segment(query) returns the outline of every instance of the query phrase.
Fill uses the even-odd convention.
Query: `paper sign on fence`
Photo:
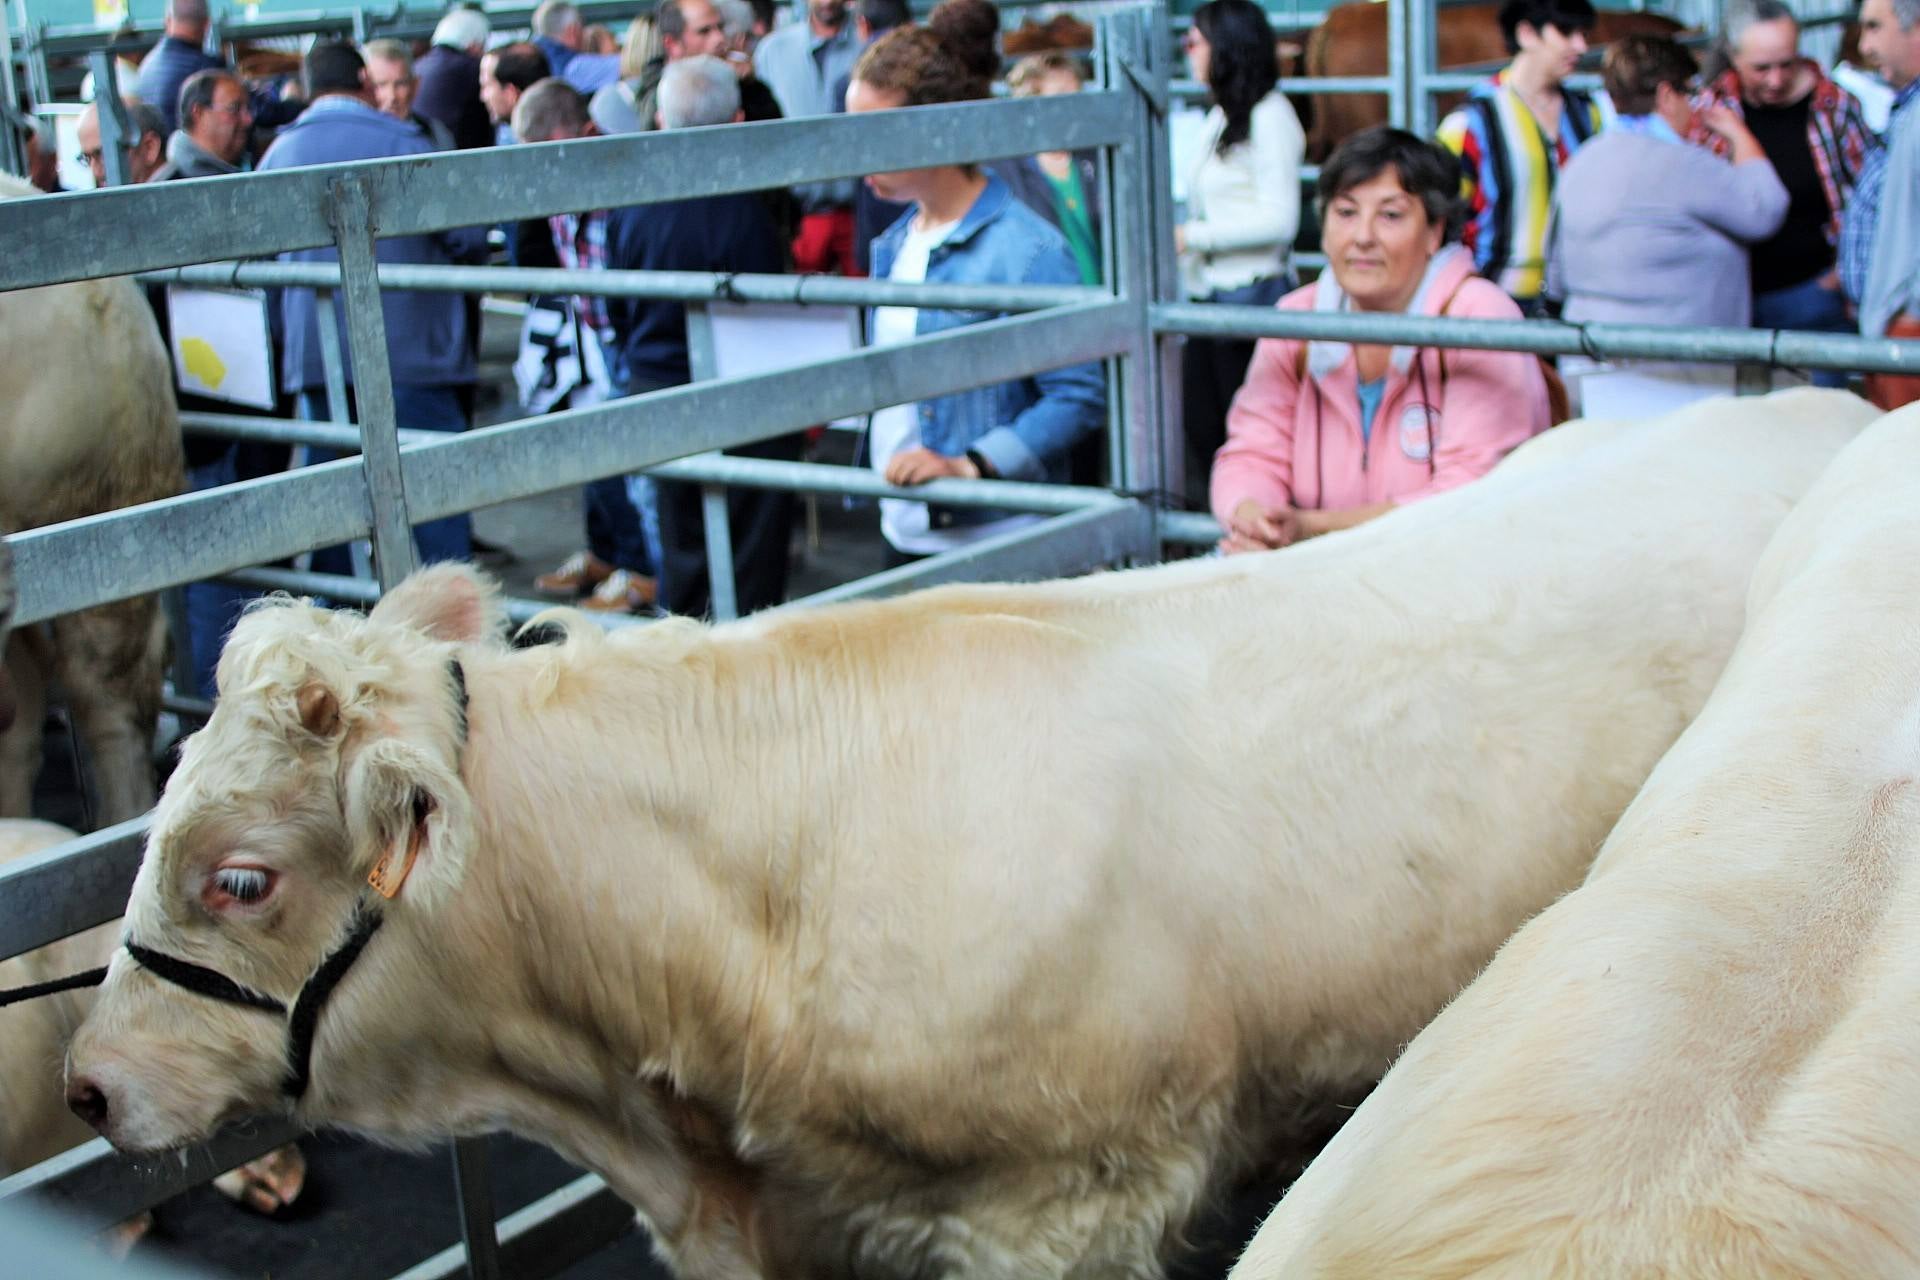
[[[255,290],[207,289],[169,286],[167,290],[173,366],[180,391],[263,409],[275,407],[272,347],[265,293]]]

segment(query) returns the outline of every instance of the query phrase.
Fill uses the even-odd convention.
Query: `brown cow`
[[[1304,65],[1308,76],[1378,76],[1388,74],[1388,12],[1385,4],[1362,2],[1335,6],[1308,38]],[[1436,7],[1436,63],[1444,71],[1501,65],[1510,58],[1498,20],[1497,3]],[[1387,121],[1386,95],[1312,94],[1307,154],[1313,162],[1323,161],[1338,143],[1352,134]],[[1588,41],[1595,49],[1630,33],[1672,35],[1683,29],[1680,24],[1659,14],[1601,11]],[[1462,94],[1441,95],[1435,115],[1436,120],[1460,101]]]

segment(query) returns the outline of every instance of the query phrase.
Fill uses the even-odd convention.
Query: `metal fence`
[[[0,238],[33,249],[0,259],[0,289],[12,290],[98,276],[171,271],[179,279],[313,284],[336,290],[353,356],[359,425],[250,421],[244,430],[357,445],[360,456],[6,537],[18,579],[15,625],[231,572],[277,581],[258,566],[319,546],[370,538],[383,590],[413,566],[412,523],[665,463],[662,474],[705,482],[906,496],[1046,512],[1036,526],[826,592],[815,601],[886,594],[940,581],[1049,576],[1158,555],[1154,506],[1126,493],[1159,491],[1164,375],[1146,318],[1171,281],[1155,247],[1170,236],[1165,151],[1156,123],[1169,67],[1163,14],[1142,7],[1102,19],[1100,87],[1083,95],[649,134],[128,188],[0,204]],[[1103,156],[1105,288],[962,287],[788,278],[658,275],[555,280],[553,273],[376,266],[375,239],[589,208],[759,190],[811,179],[1018,155],[1042,147],[1097,149]],[[401,432],[396,422],[379,290],[381,282],[418,288],[520,292],[592,289],[659,297],[962,306],[1006,315],[898,347],[872,348],[807,367],[705,382],[448,437]],[[715,451],[823,422],[1090,361],[1108,362],[1115,491],[949,480],[911,492],[887,487],[866,471],[719,457]],[[494,1218],[479,1144],[454,1147],[466,1250],[428,1260],[409,1275],[549,1272],[627,1228],[632,1214],[587,1178],[498,1225]],[[0,869],[0,957],[17,954],[118,916],[127,897],[146,821],[139,818]],[[136,1170],[97,1141],[0,1183],[0,1201],[28,1192],[98,1221],[123,1217],[292,1137],[285,1124],[261,1123],[223,1134],[179,1164]],[[325,245],[339,249],[339,266],[194,265]],[[328,592],[352,599],[346,580],[330,579]]]
[[[940,581],[1055,575],[1109,562],[1154,560],[1163,542],[1210,542],[1219,532],[1208,517],[1168,514],[1152,499],[1179,486],[1178,348],[1183,334],[1301,337],[1920,372],[1920,344],[1813,335],[1302,313],[1182,304],[1175,291],[1166,114],[1172,61],[1162,8],[1115,10],[1099,22],[1098,85],[1085,94],[649,134],[307,169],[0,203],[0,291],[113,274],[154,273],[180,280],[309,285],[337,290],[354,356],[360,424],[195,420],[193,426],[360,447],[359,456],[0,539],[17,570],[16,624],[227,573],[264,585],[322,586],[340,598],[373,598],[413,565],[412,523],[643,468],[709,486],[754,485],[833,493],[888,494],[1038,511],[1048,518],[1022,531],[831,590],[798,605],[899,591]],[[497,269],[377,266],[375,239],[574,210],[787,186],[805,180],[1021,155],[1039,149],[1097,149],[1103,157],[1103,288],[911,286],[815,278],[641,274],[595,277]],[[1007,315],[900,346],[868,349],[813,365],[686,386],[451,436],[404,432],[394,418],[380,284],[448,290],[603,292],[683,299],[968,306]],[[903,492],[857,470],[719,457],[715,451],[822,422],[1096,359],[1109,362],[1111,490],[951,481]],[[461,1142],[454,1153],[466,1246],[423,1261],[408,1277],[530,1275],[556,1270],[624,1230],[632,1215],[589,1177],[496,1224],[479,1146]],[[147,821],[143,817],[0,869],[0,957],[15,955],[116,917],[125,903]],[[223,1134],[181,1163],[136,1170],[97,1141],[0,1183],[0,1201],[31,1192],[100,1221],[128,1215],[293,1136],[284,1124],[259,1124]],[[371,538],[379,568],[378,585],[292,577],[253,566],[355,538]],[[1399,115],[1436,82],[1406,72],[1430,7],[1393,0]],[[199,264],[335,245],[340,265]]]

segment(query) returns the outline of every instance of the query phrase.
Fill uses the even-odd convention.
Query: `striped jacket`
[[[1863,118],[1860,103],[1810,62],[1817,77],[1809,105],[1808,120],[1809,149],[1827,198],[1830,216],[1825,228],[1829,243],[1837,246],[1843,212],[1863,168],[1867,154],[1876,143]],[[1696,113],[1702,113],[1718,105],[1745,117],[1737,72],[1729,68],[1692,100]],[[1706,147],[1724,159],[1731,155],[1731,145],[1698,123],[1687,140]]]
[[[1562,88],[1562,109],[1558,137],[1550,139],[1516,92],[1507,86],[1507,70],[1471,91],[1467,101],[1441,121],[1437,141],[1460,157],[1464,171],[1462,193],[1468,204],[1468,221],[1462,240],[1472,251],[1478,273],[1498,282],[1509,295],[1525,303],[1541,296],[1543,284],[1547,224],[1557,172],[1580,146],[1600,130],[1609,112],[1604,99]]]

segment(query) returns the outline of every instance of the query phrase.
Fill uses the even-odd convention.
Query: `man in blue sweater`
[[[310,106],[278,136],[258,166],[263,171],[348,161],[431,154],[434,145],[416,125],[380,113],[373,104],[361,55],[348,43],[322,43],[307,53],[303,74]],[[382,304],[398,420],[403,428],[462,432],[469,424],[460,389],[475,380],[475,361],[468,335],[467,309],[459,293],[383,291]],[[281,373],[284,389],[298,395],[300,416],[312,420],[328,420],[315,293],[309,289],[288,288],[281,297],[284,332]],[[445,264],[478,261],[486,249],[484,228],[460,228],[432,234],[383,238],[376,245],[381,263]],[[466,558],[470,552],[470,520],[461,514],[414,527],[422,561]],[[347,572],[347,562],[339,547],[315,553],[315,568],[322,572]],[[282,253],[287,262],[336,262],[337,251],[330,247]],[[353,355],[347,337],[344,305],[335,307],[349,388],[353,381]]]
[[[178,127],[176,115],[178,92],[185,80],[198,71],[225,67],[224,61],[203,49],[210,21],[207,0],[169,0],[165,12],[163,37],[141,61],[133,92],[161,113],[169,134]]]

